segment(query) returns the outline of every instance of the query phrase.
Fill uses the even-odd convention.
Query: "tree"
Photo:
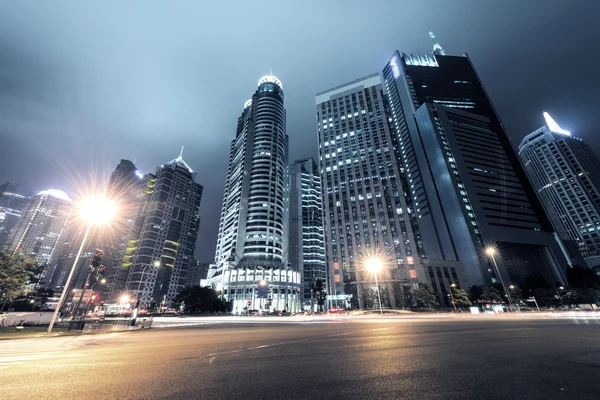
[[[557,294],[554,290],[545,288],[538,288],[533,291],[533,296],[534,296],[539,307],[551,307],[557,305],[559,302],[557,298]]]
[[[503,300],[499,290],[492,286],[490,286],[482,293],[479,300],[480,302],[499,303],[503,303]]]
[[[600,276],[596,274],[593,270],[588,268],[578,266],[574,266],[567,269],[567,279],[571,287],[576,288],[587,288],[600,289]]]
[[[317,279],[315,283],[314,289],[315,298],[320,311],[322,312],[326,301],[327,292],[325,291],[324,286],[323,280],[319,279]]]
[[[600,298],[600,290],[592,288],[585,288],[581,289],[576,289],[579,304],[585,304],[596,305]]]
[[[475,285],[474,285],[470,287],[469,292],[470,290],[471,300],[474,302],[478,302],[484,292],[483,288],[479,286]]]
[[[437,305],[437,301],[433,287],[427,283],[419,283],[419,288],[413,291],[413,295],[418,305],[422,307],[426,307],[430,308]]]
[[[192,286],[190,287],[186,287],[174,298],[174,307],[179,308],[183,305],[184,312],[188,313],[211,312],[222,312],[227,310],[227,306],[219,297],[216,291],[210,287]]]
[[[414,293],[413,292],[413,288],[409,285],[403,285],[402,288],[402,297],[403,303],[401,304],[404,304],[409,307],[413,307],[413,297]]]
[[[43,267],[40,267],[36,260],[32,259],[27,259],[21,256],[10,257],[6,253],[0,252],[0,302],[5,303],[26,295],[30,292],[34,290],[34,284],[38,282],[40,276],[43,271]]]
[[[451,285],[452,296],[454,303],[457,307],[467,307],[472,305],[472,304],[465,290],[457,287],[452,287]]]
[[[359,307],[358,296],[358,292],[356,284],[349,279],[351,278],[345,278],[344,281],[344,293],[347,295],[353,295],[350,299],[350,308],[353,309],[358,309]]]

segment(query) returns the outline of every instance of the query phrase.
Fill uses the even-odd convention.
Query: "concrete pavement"
[[[418,319],[382,318],[321,321],[317,322],[288,320],[265,323],[257,319],[247,319],[251,324],[232,321],[174,329],[170,328],[122,334],[75,346],[43,358],[1,364],[0,399],[70,399],[74,398],[121,399],[321,399],[600,399],[600,320],[589,317],[564,318],[452,318]],[[60,337],[30,340],[49,346]]]

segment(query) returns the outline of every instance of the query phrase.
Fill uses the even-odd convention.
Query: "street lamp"
[[[512,299],[506,285],[505,284],[501,274],[500,273],[497,263],[495,259],[496,249],[492,246],[488,246],[485,250],[486,254],[491,258],[497,275],[503,287],[507,297],[509,304],[509,310],[510,312],[513,307]]]
[[[457,285],[454,283],[453,283],[449,285],[449,295],[451,299],[451,303],[452,303],[455,313],[456,311],[456,307],[452,292],[452,288],[456,287]]]
[[[97,225],[106,224],[113,218],[116,211],[116,205],[104,196],[100,195],[96,195],[85,199],[78,206],[80,215],[87,223],[86,229],[80,246],[70,271],[63,290],[48,328],[47,333],[51,333],[53,327],[57,318],[67,293],[73,275],[80,257],[89,235],[92,226]]]
[[[136,293],[136,305],[134,310],[133,311],[131,321],[131,326],[135,326],[135,323],[139,309],[141,298],[140,294],[142,281],[143,281],[143,277],[147,269],[147,268],[152,267],[159,268],[161,264],[158,260],[153,263],[153,264],[145,266],[142,271],[139,281],[138,286]]]
[[[377,275],[379,271],[383,268],[383,264],[381,260],[377,257],[374,257],[367,259],[365,265],[367,270],[373,273],[377,290],[378,300],[379,304],[380,314],[383,314],[380,293],[380,288],[379,288]]]

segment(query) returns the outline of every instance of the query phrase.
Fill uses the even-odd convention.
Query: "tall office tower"
[[[301,299],[303,308],[316,311],[317,304],[314,300],[313,288],[315,287],[317,280],[321,280],[325,289],[327,288],[327,272],[325,260],[325,249],[323,229],[323,209],[321,195],[321,186],[320,175],[317,165],[312,158],[295,161],[289,168],[289,257],[291,268],[295,271],[299,271],[302,275]]]
[[[236,136],[231,143],[228,169],[215,257],[215,267],[210,269],[208,280],[222,292],[223,298],[233,302],[234,312],[241,312],[245,309],[263,309],[297,311],[299,307],[299,295],[300,273],[289,268],[287,259],[286,172],[288,152],[288,138],[286,134],[283,85],[276,77],[269,75],[260,79],[255,94],[244,105],[244,110],[238,120]]]
[[[122,268],[128,270],[124,293],[132,301],[139,301],[142,306],[154,302],[158,304],[164,302],[168,305],[185,285],[187,271],[194,254],[200,221],[199,212],[203,187],[195,181],[195,174],[180,154],[177,158],[157,168],[156,174],[147,174],[144,178],[145,185],[144,195],[131,229],[129,238],[122,260]]]
[[[110,229],[105,229],[96,246],[104,251],[103,263],[106,267],[105,276],[108,283],[98,286],[102,294],[101,298],[112,303],[118,302],[121,297],[127,278],[128,269],[122,267],[122,262],[128,247],[128,242],[132,234],[136,218],[145,196],[144,190],[147,186],[147,182],[144,176],[131,161],[122,159],[113,172],[107,186],[107,197],[117,205],[118,210],[110,225]]]
[[[317,94],[316,99],[321,179],[323,187],[324,220],[327,263],[330,273],[330,293],[336,297],[340,294],[358,296],[360,308],[365,305],[363,300],[375,277],[367,270],[374,258],[385,265],[377,280],[385,287],[383,303],[396,306],[400,295],[396,290],[399,284],[431,283],[436,288],[440,301],[446,301],[449,285],[466,283],[461,263],[450,258],[434,260],[425,253],[414,206],[404,178],[402,166],[399,160],[399,144],[390,123],[391,119],[379,74],[374,74]],[[438,274],[427,274],[430,266]]]
[[[62,234],[71,210],[71,199],[62,191],[50,189],[34,195],[23,210],[21,217],[15,226],[7,243],[8,252],[13,255],[20,254],[24,256],[36,259],[40,265],[48,265]]]
[[[438,258],[457,257],[464,265],[471,285],[487,285],[498,281],[520,283],[529,275],[540,273],[551,283],[565,281],[566,260],[559,244],[555,239],[551,225],[526,175],[511,141],[494,109],[468,56],[418,55],[399,54],[396,50],[383,71],[386,92],[390,101],[391,119],[402,155],[402,161],[408,180],[426,254]],[[494,245],[493,257],[485,251],[492,251]]]
[[[580,139],[561,129],[548,113],[544,113],[545,125],[526,136],[519,146],[519,155],[535,189],[543,204],[557,233],[565,241],[575,242],[588,267],[593,267],[600,264],[600,162],[588,146]]]
[[[24,209],[33,193],[31,191],[16,183],[6,182],[0,186],[0,250],[5,245],[14,227],[22,215],[23,208]]]

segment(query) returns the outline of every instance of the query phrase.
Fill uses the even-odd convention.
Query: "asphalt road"
[[[216,324],[182,328],[154,329],[145,331],[71,338],[64,337],[22,340],[0,348],[0,399],[376,399],[600,399],[600,320],[587,318],[528,320],[482,318],[461,320],[451,319],[422,320],[414,319],[395,319],[289,323]]]

